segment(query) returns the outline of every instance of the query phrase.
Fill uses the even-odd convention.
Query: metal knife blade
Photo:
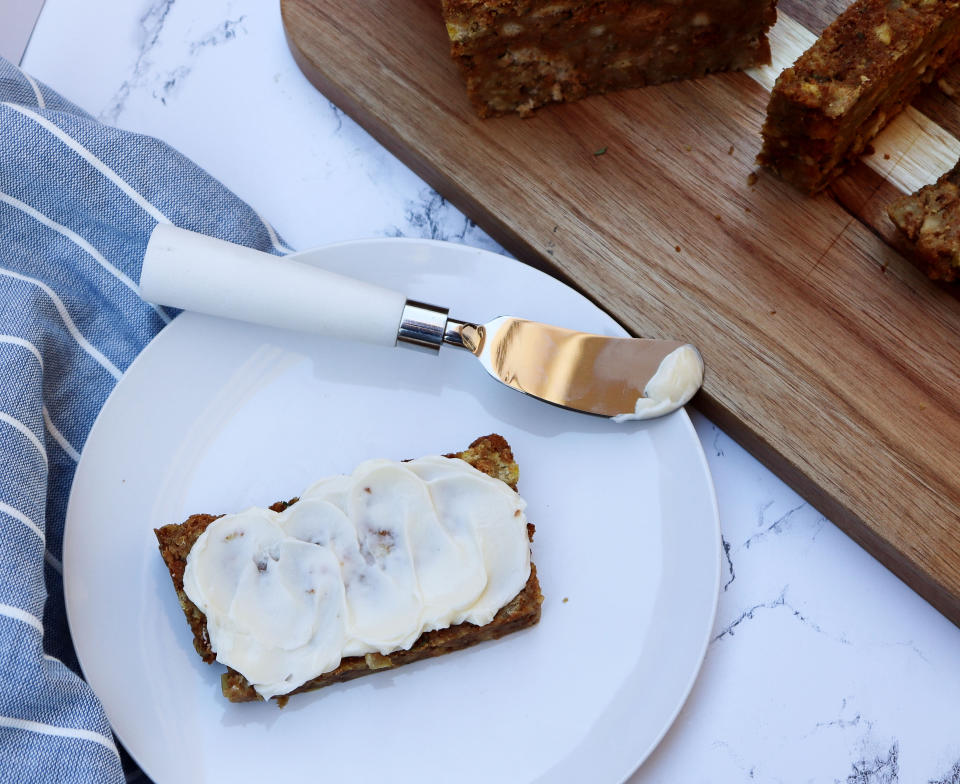
[[[699,352],[690,344],[675,340],[628,338],[597,335],[504,315],[482,325],[450,319],[445,309],[419,302],[407,300],[398,336],[398,342],[436,350],[445,343],[471,351],[491,376],[514,389],[554,405],[586,413],[623,420],[651,418],[669,413],[687,403],[702,385],[703,365]]]
[[[686,345],[679,341],[608,337],[590,334],[516,318],[504,317],[484,325],[485,338],[478,357],[489,373],[502,382],[517,390],[562,407],[607,417],[622,416],[636,412],[637,400],[645,397],[647,387],[667,358]],[[672,401],[671,410],[684,404],[700,385],[699,375],[693,389]]]

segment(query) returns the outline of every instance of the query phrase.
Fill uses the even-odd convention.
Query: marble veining
[[[139,43],[137,55],[129,76],[121,82],[109,106],[98,114],[98,119],[115,124],[131,91],[142,82],[152,65],[150,53],[157,45],[167,17],[176,0],[161,0],[149,6],[139,19]]]
[[[465,216],[432,188],[424,187],[419,192],[416,199],[407,200],[404,212],[405,222],[403,226],[393,226],[383,231],[383,236],[398,237],[414,237],[455,242],[502,253],[502,249],[491,239],[471,220]]]
[[[821,781],[837,784],[897,784],[901,783],[899,742],[894,739],[883,743],[872,738],[873,725],[858,714],[854,719],[819,723],[814,730],[855,728],[863,731],[851,738],[849,742],[856,752],[848,767],[827,775],[822,778],[808,778],[801,775],[795,778],[775,774],[768,764],[749,760],[742,752],[726,741],[718,741],[712,745],[714,749],[723,751],[740,772],[737,780],[746,781],[777,782],[800,781]],[[735,779],[725,778],[717,780],[730,781]]]
[[[333,135],[339,134],[343,128],[343,124],[344,112],[332,101],[327,101],[327,105],[335,120],[335,124],[332,130]]]
[[[122,81],[106,107],[97,114],[99,120],[115,124],[126,109],[130,94],[149,87],[151,96],[165,105],[170,95],[182,87],[185,79],[191,74],[196,58],[211,48],[217,47],[236,39],[247,32],[245,25],[246,14],[240,14],[235,18],[228,18],[201,33],[199,37],[182,42],[175,42],[182,50],[179,54],[183,58],[182,63],[171,68],[158,68],[157,61],[164,58],[158,51],[169,44],[164,34],[176,0],[160,0],[149,5],[139,18],[137,29],[137,53],[129,76]]]
[[[721,539],[728,576],[722,586],[722,591],[726,591],[735,580],[736,579],[736,575],[733,563],[730,554],[731,546],[729,541],[721,534]]]
[[[950,770],[942,777],[934,780],[930,779],[929,784],[960,784],[960,759],[958,759],[952,766]]]
[[[737,629],[742,623],[753,620],[761,610],[776,610],[783,608],[790,612],[791,617],[819,634],[826,634],[842,644],[849,645],[850,641],[846,639],[844,635],[827,632],[823,628],[800,609],[791,604],[787,599],[787,593],[789,589],[789,585],[783,587],[778,596],[773,600],[756,604],[745,610],[735,619],[726,625],[712,638],[711,643],[717,642],[725,637],[734,635]]]
[[[900,780],[899,759],[899,744],[894,741],[885,754],[878,754],[869,759],[864,758],[853,763],[853,772],[846,778],[847,784],[897,784]]]
[[[188,53],[192,56],[202,49],[220,45],[236,38],[238,33],[246,33],[246,28],[242,26],[246,15],[242,14],[236,19],[227,19],[199,40],[189,42]]]

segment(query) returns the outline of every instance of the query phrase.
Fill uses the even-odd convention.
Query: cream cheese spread
[[[188,555],[184,576],[185,595],[205,614],[210,642],[218,661],[242,673],[263,698],[286,694],[311,679],[336,668],[344,657],[409,649],[422,633],[465,622],[483,626],[524,587],[531,569],[524,500],[508,486],[458,459],[433,456],[402,463],[379,459],[364,462],[350,475],[319,480],[282,513],[256,508],[218,518],[201,534]]]
[[[662,360],[656,372],[645,387],[643,396],[637,399],[634,412],[615,415],[612,419],[616,422],[653,418],[669,413],[688,402],[701,386],[703,379],[703,363],[699,352],[692,346],[688,344],[675,349]]]

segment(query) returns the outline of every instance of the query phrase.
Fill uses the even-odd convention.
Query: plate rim
[[[693,657],[695,664],[682,689],[674,696],[675,706],[662,720],[662,727],[643,749],[637,746],[636,763],[618,780],[625,781],[632,777],[662,742],[686,704],[703,667],[718,609],[722,568],[722,533],[715,483],[704,448],[686,408],[682,408],[669,415],[681,421],[693,446],[699,473],[706,482],[705,488],[709,509],[709,521],[704,520],[704,528],[711,533],[716,556],[710,597],[705,597],[709,603],[709,622],[705,622],[702,637]],[[62,551],[64,571],[63,587],[68,627],[72,641],[77,639],[74,628],[76,611],[71,609],[75,600],[73,584],[69,577],[73,567],[73,559],[67,556],[71,552],[75,526],[69,524],[75,513],[75,490],[77,479],[86,476],[81,471],[88,445],[95,440],[104,420],[110,415],[111,402],[115,395],[123,393],[123,385],[129,375],[138,373],[176,332],[185,328],[174,325],[187,323],[189,328],[191,314],[179,315],[153,337],[136,356],[112,390],[95,418],[87,435],[72,481],[65,515]],[[440,240],[408,237],[390,238],[382,237],[339,241],[292,253],[288,256],[311,264],[310,257],[323,255],[335,250],[351,250],[358,247],[403,245],[429,247],[443,253],[489,256],[518,265],[567,289],[605,316],[625,335],[630,334],[609,312],[565,282],[507,255],[472,246]],[[75,645],[77,661],[83,671],[83,655]],[[111,729],[119,741],[123,743],[121,732],[111,723]],[[140,765],[137,755],[128,748],[128,753]]]

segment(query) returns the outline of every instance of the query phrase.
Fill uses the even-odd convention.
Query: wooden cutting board
[[[777,67],[602,96],[541,110],[529,121],[513,117],[481,121],[473,115],[449,50],[437,0],[282,0],[283,20],[292,52],[308,79],[377,139],[519,258],[563,278],[603,307],[636,335],[690,338],[703,352],[708,375],[694,404],[955,623],[960,617],[960,298],[922,277],[892,246],[893,231],[883,211],[891,196],[942,173],[960,151],[953,133],[960,125],[955,104],[930,90],[902,120],[885,132],[869,162],[859,165],[828,194],[808,199],[764,172],[752,177],[766,101]],[[842,0],[783,0],[772,36],[775,60],[790,62],[845,4]]]

